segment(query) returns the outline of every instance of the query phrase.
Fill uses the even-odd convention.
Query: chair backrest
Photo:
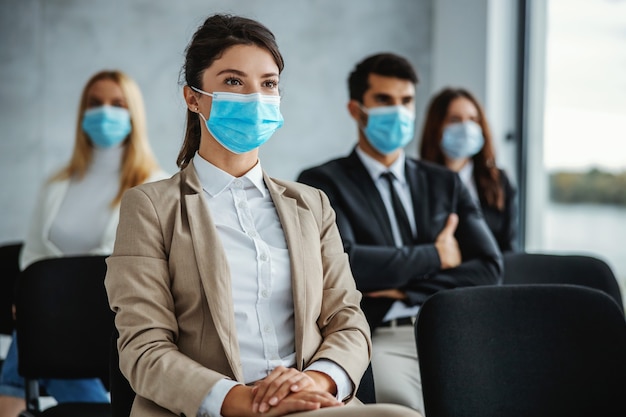
[[[114,330],[110,340],[110,389],[111,399],[112,417],[129,417],[135,397],[135,393],[128,381],[122,373],[119,367],[119,355],[117,345],[117,340],[119,335],[117,329]]]
[[[16,327],[18,340],[18,371],[26,378],[34,379],[47,378],[83,378],[100,377],[108,386],[109,362],[109,343],[114,324],[104,285],[104,279],[106,271],[105,256],[80,256],[46,259],[33,263],[22,272],[18,280],[16,301],[17,315]]]
[[[416,322],[416,335],[426,416],[431,417],[502,417],[609,416],[626,415],[626,324],[623,314],[610,297],[602,291],[575,285],[557,284],[517,285],[469,287],[443,291],[432,295],[422,306]]]
[[[376,403],[375,386],[373,372],[372,368],[370,363],[367,368],[362,377],[357,391],[356,396],[359,400],[365,404]]]
[[[624,307],[619,285],[613,272],[607,263],[596,257],[585,255],[565,255],[530,253],[507,253],[503,255],[504,263],[504,271],[503,284],[568,284],[579,285],[594,288],[606,292],[615,300],[623,311]]]
[[[14,323],[12,311],[12,306],[15,301],[15,284],[20,271],[19,264],[19,256],[22,246],[22,242],[7,244],[0,246],[0,334],[11,335],[14,329]]]

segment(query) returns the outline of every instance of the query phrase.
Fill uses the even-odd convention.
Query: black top
[[[504,209],[501,211],[494,207],[488,206],[484,198],[480,195],[480,202],[482,211],[486,221],[497,242],[501,252],[515,252],[519,250],[518,240],[518,219],[517,192],[504,171],[500,169],[500,185],[504,191]]]

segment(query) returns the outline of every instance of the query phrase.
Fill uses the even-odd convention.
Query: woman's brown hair
[[[270,30],[260,23],[254,20],[238,16],[218,14],[208,17],[202,25],[197,29],[185,51],[185,61],[182,71],[185,85],[202,89],[201,79],[203,72],[229,48],[236,45],[255,45],[265,49],[271,53],[278,67],[280,74],[284,67],[284,62],[279,50],[274,36]],[[177,165],[182,169],[192,160],[200,145],[201,127],[198,114],[188,110],[184,140],[177,159]]]

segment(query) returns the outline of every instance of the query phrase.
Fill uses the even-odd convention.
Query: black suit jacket
[[[501,211],[494,207],[488,206],[486,201],[481,196],[480,201],[482,211],[489,228],[493,234],[502,252],[519,251],[518,238],[518,218],[517,193],[506,174],[503,170],[500,170],[500,185],[504,192],[504,209]]]
[[[305,170],[297,177],[299,181],[321,189],[327,194],[337,215],[337,222],[358,288],[364,293],[372,291],[394,288],[406,291],[408,305],[420,305],[431,295],[438,291],[458,287],[501,283],[502,257],[497,244],[484,219],[481,210],[477,207],[457,174],[445,168],[432,164],[407,158],[405,170],[411,193],[417,230],[417,238],[414,245],[400,248],[395,246],[388,215],[381,197],[369,174],[354,150],[348,157],[336,159],[319,166]],[[455,235],[460,247],[463,262],[458,268],[440,270],[440,260],[433,242],[443,228],[450,213],[458,213],[459,223]],[[380,323],[394,300],[364,297],[362,307],[373,330]]]

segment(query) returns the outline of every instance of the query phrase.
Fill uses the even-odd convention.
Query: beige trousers
[[[374,417],[423,417],[415,411],[405,407],[393,404],[363,404],[352,402],[345,406],[324,408],[319,410],[289,414],[289,417]]]
[[[376,398],[377,403],[386,403],[399,404],[416,410],[425,416],[419,365],[413,326],[400,326],[398,327],[387,327],[377,328],[372,335],[373,348],[371,361],[374,378]]]

